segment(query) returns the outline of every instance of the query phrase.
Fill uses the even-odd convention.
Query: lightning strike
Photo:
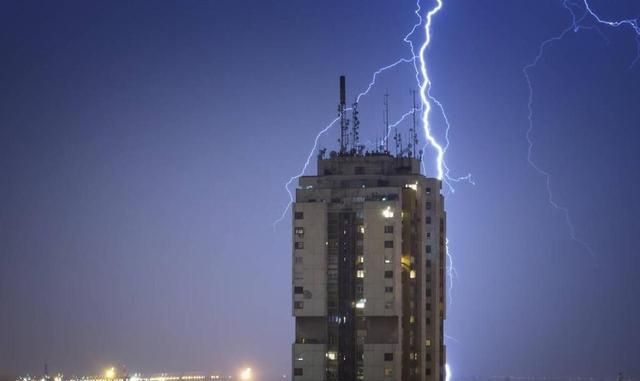
[[[630,65],[633,67],[640,57],[640,27],[637,19],[627,19],[612,21],[601,18],[597,13],[593,11],[587,0],[583,0],[584,10],[583,16],[577,17],[573,8],[578,8],[578,5],[568,0],[563,0],[562,5],[569,13],[571,17],[571,24],[563,30],[557,35],[547,39],[542,42],[539,47],[538,52],[533,61],[523,67],[522,71],[525,78],[528,89],[528,101],[527,105],[528,111],[528,127],[525,136],[528,144],[527,155],[527,159],[530,166],[539,174],[544,178],[549,204],[554,208],[563,214],[568,230],[570,238],[581,246],[593,257],[595,256],[594,252],[588,244],[577,236],[575,226],[573,222],[568,208],[558,203],[555,199],[551,184],[551,173],[544,169],[533,160],[533,151],[534,145],[532,134],[534,129],[533,118],[533,87],[530,75],[530,71],[535,68],[544,55],[545,50],[550,44],[560,41],[570,32],[578,32],[583,29],[595,29],[606,39],[602,33],[597,27],[589,26],[585,26],[581,24],[589,15],[594,19],[597,24],[616,28],[624,26],[630,27],[635,34],[637,55]]]

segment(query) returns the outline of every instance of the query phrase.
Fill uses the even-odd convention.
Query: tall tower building
[[[446,251],[446,218],[440,180],[426,177],[420,174],[420,161],[415,154],[393,155],[386,151],[366,153],[356,149],[342,150],[325,158],[323,154],[318,157],[317,175],[301,177],[292,209],[293,273],[293,314],[295,318],[295,342],[292,349],[293,377],[295,381],[372,381],[407,380],[444,381],[446,357],[444,342]]]

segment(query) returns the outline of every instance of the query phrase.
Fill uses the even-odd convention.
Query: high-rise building
[[[420,159],[414,154],[391,154],[386,150],[367,153],[357,149],[346,150],[341,147],[341,151],[318,156],[317,175],[300,177],[292,210],[293,272],[292,308],[295,319],[295,342],[292,349],[293,377],[295,381],[410,380],[444,381],[446,357],[444,342],[446,251],[446,218],[440,180],[423,176],[420,171]]]

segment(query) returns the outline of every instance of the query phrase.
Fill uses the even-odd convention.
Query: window
[[[295,259],[295,264],[302,264],[303,262],[303,258],[301,257],[296,256]]]
[[[385,255],[384,263],[386,264],[390,264],[392,261],[392,257],[386,257]]]
[[[410,279],[415,279],[416,277],[416,272],[413,270],[411,270],[410,273]]]
[[[426,245],[426,253],[430,253],[432,252],[432,248],[431,245]]]
[[[431,355],[432,354],[428,353],[426,355],[426,360],[427,362],[431,362]]]
[[[384,241],[384,247],[387,248],[393,248],[394,246],[394,242],[391,240],[388,240]]]
[[[299,237],[303,237],[304,235],[304,228],[302,227],[295,227],[295,231],[294,229],[295,235],[297,235]]]
[[[393,369],[391,368],[384,368],[384,376],[387,377],[391,377],[393,374]]]
[[[432,293],[431,288],[427,288],[426,291],[426,296],[430,297]]]
[[[357,263],[360,264],[364,263],[364,256],[360,255],[358,256],[357,257]]]
[[[431,311],[431,305],[430,303],[426,303],[426,311]]]
[[[294,287],[294,294],[303,294],[303,287],[299,286],[295,286],[297,287]]]
[[[431,210],[432,208],[432,203],[428,201],[425,204],[425,206],[427,210]]]
[[[365,274],[365,271],[363,270],[357,270],[356,275],[357,278],[364,278]]]
[[[390,209],[392,208],[388,207],[382,211],[383,217],[386,218],[393,218],[394,216],[394,212]]]
[[[432,267],[432,263],[431,260],[427,260],[426,263],[426,267],[428,268]]]
[[[385,309],[392,309],[393,307],[393,306],[392,302],[386,302],[385,305]]]
[[[431,322],[430,318],[426,318],[426,322],[425,320],[426,325],[430,325],[431,323]]]
[[[393,361],[393,353],[384,353],[384,361]]]
[[[393,278],[393,271],[385,271],[384,274],[384,278],[390,279],[388,278]]]
[[[389,225],[384,227],[384,233],[393,233],[394,231],[394,227],[393,225]]]
[[[426,235],[427,238],[430,238],[431,236],[431,232],[427,232]]]
[[[298,301],[294,302],[294,308],[297,309],[303,309],[304,307],[304,303],[301,301]]]
[[[393,291],[393,287],[385,287],[385,293],[392,293]]]
[[[303,368],[294,368],[294,376],[302,376],[303,374]]]
[[[326,357],[330,360],[336,360],[337,358],[337,352],[331,351],[326,353]]]
[[[429,187],[428,186],[425,190],[426,194],[431,194],[431,188]]]
[[[295,249],[303,249],[304,247],[304,242],[295,242]]]
[[[425,373],[427,376],[430,375],[431,375],[431,370],[430,368],[426,368]]]
[[[426,282],[431,282],[431,274],[426,274],[425,277]]]
[[[431,345],[431,341],[430,339],[426,339],[425,342],[426,347],[430,347]]]
[[[298,220],[304,219],[304,213],[302,212],[295,212],[294,217],[297,221]]]
[[[360,166],[356,166],[355,169],[355,173],[356,175],[360,175],[365,174],[365,167]]]
[[[426,224],[429,224],[433,223],[431,221],[431,216],[427,216],[425,220],[426,222]]]

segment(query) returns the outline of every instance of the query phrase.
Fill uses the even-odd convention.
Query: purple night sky
[[[41,372],[46,361],[51,372],[96,373],[109,364],[125,364],[131,372],[232,371],[247,363],[269,377],[289,373],[293,332],[290,301],[291,269],[289,216],[273,230],[272,224],[289,201],[283,184],[301,169],[317,132],[336,116],[338,75],[345,74],[350,99],[367,86],[375,69],[409,55],[402,39],[416,21],[414,0],[302,1],[298,0],[122,1],[62,1],[4,0],[0,8],[0,376]],[[460,183],[446,194],[450,248],[457,271],[446,325],[448,360],[456,376],[591,376],[612,379],[619,371],[640,377],[640,197],[640,106],[640,63],[630,66],[636,56],[635,34],[628,28],[584,29],[550,45],[531,75],[534,91],[533,159],[550,174],[556,200],[570,209],[577,236],[593,249],[593,256],[570,238],[563,214],[549,205],[544,180],[527,162],[527,86],[521,69],[535,57],[542,41],[560,33],[572,21],[561,0],[448,0],[434,21],[432,44],[427,57],[434,93],[445,106],[452,126],[447,160],[453,175],[473,174],[476,184]],[[408,63],[381,75],[377,86],[360,103],[362,140],[374,140],[382,127],[383,94],[389,91],[392,120],[411,108],[410,90],[417,88]],[[591,0],[592,7],[610,19],[640,16],[638,1]],[[434,134],[443,139],[444,119],[435,111],[432,118]],[[337,130],[331,130],[321,141],[322,147],[336,147]],[[426,152],[428,175],[433,176],[433,151]]]

